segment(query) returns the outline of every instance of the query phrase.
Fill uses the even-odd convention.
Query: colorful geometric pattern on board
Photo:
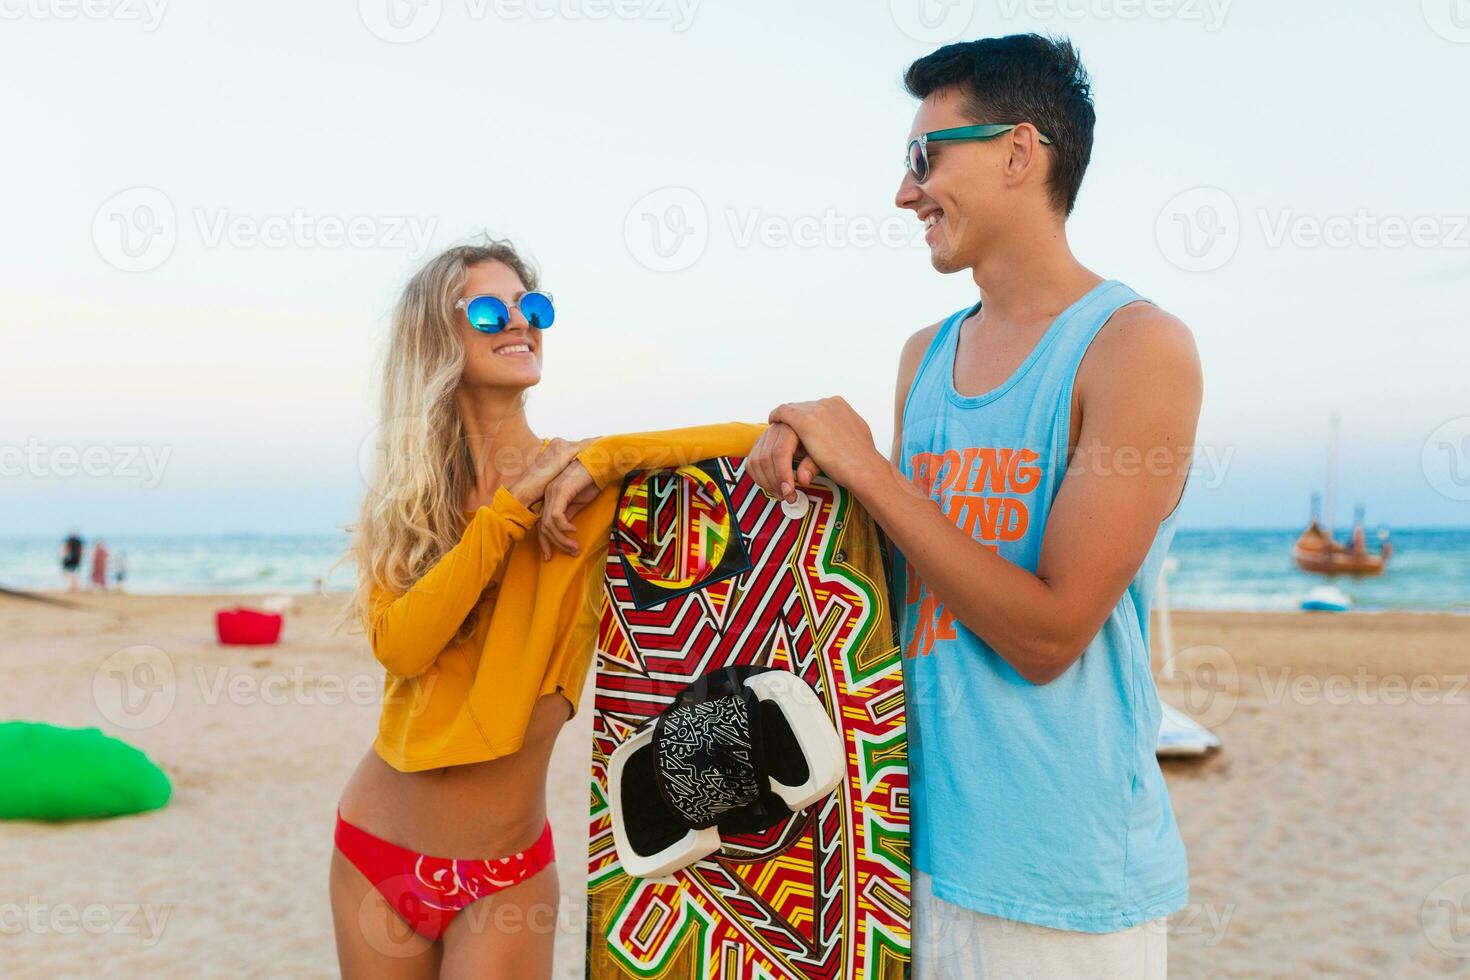
[[[810,506],[791,517],[744,474],[744,459],[722,458],[667,470],[636,472],[625,479],[607,557],[597,650],[590,813],[588,977],[593,978],[900,980],[909,962],[909,802],[903,683],[878,530],[849,493],[824,479],[804,490]],[[771,666],[797,673],[819,694],[848,747],[848,776],[833,794],[762,833],[727,838],[721,851],[659,881],[630,878],[617,861],[607,803],[607,759],[617,746],[694,679],[732,663]]]

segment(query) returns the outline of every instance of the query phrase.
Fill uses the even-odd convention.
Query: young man
[[[892,463],[876,451],[869,426],[840,398],[781,405],[750,456],[756,481],[788,500],[819,471],[854,492],[897,547],[905,595],[902,613],[914,821],[914,941],[916,977],[1165,977],[1165,917],[1187,901],[1185,855],[1154,753],[1160,715],[1148,654],[1148,608],[1184,487],[1201,399],[1201,371],[1191,335],[1182,322],[1074,259],[1064,229],[1090,157],[1095,117],[1086,74],[1071,43],[1027,35],[951,44],[912,64],[904,79],[920,101],[897,203],[925,222],[933,266],[944,274],[968,269],[979,289],[979,302],[913,334],[899,357]]]

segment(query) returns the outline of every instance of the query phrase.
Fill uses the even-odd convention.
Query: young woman
[[[532,270],[506,242],[452,249],[433,259],[409,282],[396,309],[381,387],[382,434],[376,467],[351,547],[361,574],[349,615],[363,624],[386,675],[378,735],[340,797],[329,885],[340,966],[344,977],[550,977],[559,892],[544,787],[555,736],[578,706],[594,643],[601,592],[601,570],[621,477],[629,470],[747,452],[766,426],[736,423],[579,441],[540,438],[529,428],[524,396],[542,377],[544,343],[557,312]]]

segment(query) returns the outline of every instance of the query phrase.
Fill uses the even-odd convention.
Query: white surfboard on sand
[[[1159,757],[1178,757],[1201,756],[1219,748],[1221,743],[1216,735],[1167,703],[1161,702],[1162,717],[1156,752]]]
[[[1155,754],[1160,757],[1193,757],[1202,756],[1220,748],[1221,742],[1216,735],[1173,707],[1161,700],[1162,718]],[[1174,657],[1172,627],[1167,579],[1168,573],[1178,569],[1178,559],[1169,557],[1162,563],[1154,603],[1159,613],[1160,639],[1163,650],[1163,673],[1166,678],[1172,679],[1174,672]]]

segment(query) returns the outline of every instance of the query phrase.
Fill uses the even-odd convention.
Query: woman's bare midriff
[[[539,837],[546,820],[545,786],[550,754],[558,733],[572,711],[566,698],[559,693],[542,696],[533,708],[522,747],[511,755],[483,762],[416,772],[399,772],[370,748],[349,780],[338,805],[343,819],[383,839],[426,855],[450,858],[485,858],[509,855],[530,846]]]

